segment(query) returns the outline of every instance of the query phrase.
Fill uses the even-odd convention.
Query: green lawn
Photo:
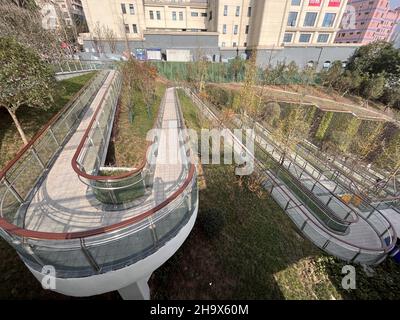
[[[157,117],[161,100],[166,90],[166,84],[159,82],[156,85],[156,98],[151,107],[151,112],[149,117],[145,104],[137,92],[132,92],[133,98],[133,107],[131,111],[129,107],[121,107],[117,114],[117,131],[114,144],[115,156],[115,166],[120,167],[134,167],[140,164],[145,155],[147,143],[146,136],[149,130],[153,128],[154,121]],[[133,122],[130,121],[131,112],[133,112]]]
[[[92,72],[84,75],[61,81],[57,83],[57,95],[55,98],[54,104],[47,110],[42,110],[26,107],[20,107],[17,112],[17,115],[26,134],[29,139],[50,120],[53,115],[57,113],[88,80],[96,73]],[[23,145],[22,141],[10,116],[4,108],[0,108],[0,168],[2,168],[7,162],[11,160]]]
[[[154,273],[150,282],[153,299],[379,299],[400,299],[400,267],[389,260],[375,269],[375,275],[369,278],[362,268],[357,266],[357,289],[350,291],[341,288],[342,275],[341,271],[345,263],[326,255],[298,233],[294,225],[273,199],[263,192],[256,194],[247,179],[238,179],[234,174],[234,166],[206,165],[204,171],[207,187],[200,192],[200,204],[199,217],[210,210],[222,210],[227,222],[218,236],[214,238],[207,237],[198,219],[192,232],[185,243],[171,259]],[[188,100],[182,97],[182,107],[187,125],[196,129],[201,127],[196,109]]]

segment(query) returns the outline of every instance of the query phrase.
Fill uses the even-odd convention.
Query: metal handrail
[[[312,217],[300,206],[298,208],[301,212],[306,218],[305,223],[313,225],[314,229],[320,234],[326,234],[328,243],[333,241],[331,240],[336,240],[335,244],[343,244],[348,246],[357,252],[353,259],[354,261],[361,251],[362,250],[369,252],[385,254],[389,253],[394,247],[396,243],[397,237],[396,232],[391,224],[389,224],[389,228],[384,232],[388,232],[391,239],[390,244],[383,243],[383,246],[380,248],[373,248],[355,245],[345,240],[341,239],[334,235],[330,234],[320,226],[314,222]],[[221,126],[226,127],[224,124],[208,107],[198,96],[189,89],[185,88],[185,92],[193,99],[193,98],[204,107],[208,109],[208,112]],[[281,189],[279,190],[288,197],[289,201],[296,202],[280,185],[274,176],[267,170],[262,172],[268,175],[268,176],[275,185],[275,187]],[[257,165],[259,161],[255,157],[241,142],[237,140],[236,136],[232,134],[232,138],[236,140],[241,146],[253,159]],[[377,257],[376,261],[380,261],[381,257]]]
[[[102,176],[90,174],[85,172],[81,169],[79,164],[78,159],[85,145],[90,137],[90,133],[97,118],[97,116],[100,112],[102,108],[110,88],[108,88],[105,92],[98,106],[95,111],[89,124],[73,157],[71,162],[73,170],[75,171],[80,178],[85,178],[91,181],[122,181],[127,178],[137,175],[143,171],[148,163],[147,158],[147,152],[151,147],[153,143],[149,141],[146,147],[146,151],[142,161],[135,169],[122,174],[111,176]],[[154,122],[153,128],[157,127],[160,119],[160,115],[162,114],[161,108],[158,115]],[[163,105],[165,97],[161,100],[161,105]]]
[[[111,225],[103,227],[92,229],[86,231],[72,232],[50,232],[36,231],[19,227],[0,217],[0,228],[2,229],[11,235],[24,238],[40,240],[53,240],[57,241],[87,238],[116,231],[140,222],[156,213],[167,206],[177,198],[191,185],[196,172],[195,165],[190,163],[186,179],[182,183],[180,187],[175,192],[162,202],[154,207],[143,212],[135,216]],[[93,117],[95,117],[94,113]]]

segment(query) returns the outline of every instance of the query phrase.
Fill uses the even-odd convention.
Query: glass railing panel
[[[158,239],[162,242],[174,235],[177,228],[179,228],[186,215],[187,215],[189,210],[188,201],[188,197],[177,200],[180,201],[177,207],[175,203],[170,213],[167,214],[158,220],[154,222],[156,234]]]
[[[122,180],[105,180],[92,181],[92,185],[93,191],[97,199],[101,202],[107,204],[125,204],[130,202],[145,195],[146,191],[145,180],[144,180],[141,172],[137,173],[139,174],[125,178]]]
[[[28,251],[32,250],[34,255],[31,259],[39,260],[40,264],[53,266],[55,268],[57,277],[79,277],[91,275],[94,273],[94,266],[91,265],[87,257],[81,248],[79,247],[72,249],[63,249],[58,246],[52,247],[47,247],[39,245],[31,245]]]
[[[289,200],[287,196],[277,187],[274,187],[271,194],[275,201],[282,207],[280,208],[285,208],[288,203]]]
[[[1,182],[0,183],[0,217],[4,218],[7,221],[11,223],[17,223],[19,219],[16,215],[19,207],[21,203],[13,193],[10,188],[6,185],[4,181],[3,181]]]
[[[346,261],[352,261],[358,253],[359,249],[341,242],[336,244],[336,240],[333,239],[325,248],[325,251]]]
[[[306,234],[308,238],[309,237],[311,241],[321,248],[327,243],[328,237],[326,234],[323,234],[316,230],[315,226],[311,224],[307,224],[304,226],[303,233]]]
[[[133,263],[144,258],[154,249],[155,241],[152,231],[148,226],[145,226],[140,229],[135,231],[130,234],[123,234],[115,239],[111,240],[106,240],[97,244],[86,245],[86,247],[96,262],[101,268],[102,272],[106,272],[110,270],[115,270]]]
[[[23,162],[19,168],[20,169],[15,171],[9,176],[8,174],[7,177],[11,184],[19,194],[21,198],[25,199],[28,194],[31,190],[42,173],[44,169],[38,159],[30,151],[24,159]]]
[[[289,207],[286,211],[287,213],[295,224],[297,225],[297,227],[301,228],[306,220],[306,218],[304,215],[304,214],[299,207]]]
[[[50,131],[47,131],[42,137],[35,147],[35,150],[38,156],[44,165],[47,165],[50,160],[54,155],[58,149],[59,147],[53,136]]]

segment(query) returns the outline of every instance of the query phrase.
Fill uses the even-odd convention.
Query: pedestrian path
[[[163,110],[161,128],[169,130],[161,130],[153,186],[152,190],[141,199],[139,204],[132,208],[118,211],[105,211],[103,205],[95,197],[91,188],[81,182],[71,166],[71,161],[82,138],[92,118],[93,113],[101,102],[112,81],[115,71],[111,71],[106,80],[86,112],[78,128],[64,147],[48,174],[37,190],[27,209],[25,220],[25,228],[36,231],[60,233],[84,231],[114,224],[140,214],[155,207],[176,191],[188,176],[187,167],[182,164],[184,155],[179,148],[179,116],[174,88],[167,89],[163,100],[164,106],[159,110]]]

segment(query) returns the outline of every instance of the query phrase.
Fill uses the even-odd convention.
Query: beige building
[[[98,25],[111,28],[115,33],[117,39],[123,39],[126,37],[133,40],[142,39],[145,31],[154,32],[194,32],[207,31],[207,1],[205,0],[146,0],[82,0],[83,6],[90,31],[93,32],[94,28]]]
[[[146,33],[153,33],[157,32],[161,34],[191,32],[199,32],[218,33],[218,44],[221,49],[230,50],[235,49],[255,49],[276,48],[295,45],[328,45],[334,42],[348,0],[180,0],[82,0],[83,6],[91,35],[96,25],[112,28],[117,39],[144,40]]]

